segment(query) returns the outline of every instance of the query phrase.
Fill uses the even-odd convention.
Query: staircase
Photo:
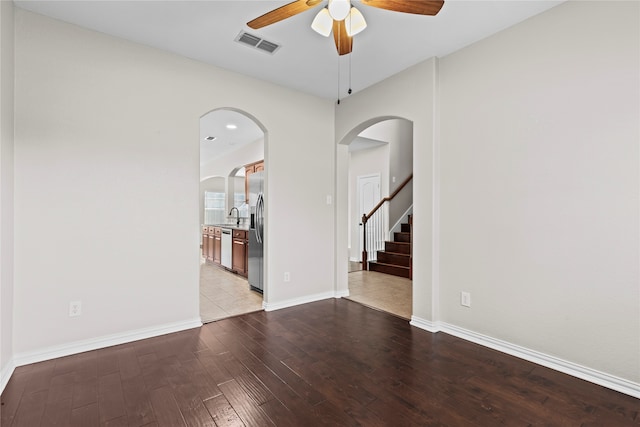
[[[374,271],[407,278],[411,278],[411,229],[409,223],[401,223],[401,232],[394,232],[393,241],[385,241],[385,251],[377,251],[377,261],[369,261],[368,270]],[[411,215],[408,220],[411,221]]]

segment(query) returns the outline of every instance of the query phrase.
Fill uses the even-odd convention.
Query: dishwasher
[[[232,230],[224,228],[221,231],[221,265],[227,268],[232,269]]]

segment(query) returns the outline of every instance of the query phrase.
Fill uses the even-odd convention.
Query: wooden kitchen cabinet
[[[214,253],[214,249],[215,237],[213,234],[213,227],[209,227],[209,243],[207,247],[207,261],[209,261],[213,262]]]
[[[232,229],[232,271],[244,277],[248,277],[248,236],[246,230]],[[202,231],[202,254],[206,261],[221,265],[221,247],[222,227],[203,226]]]
[[[258,162],[252,163],[245,166],[245,191],[246,203],[249,204],[249,179],[250,175],[256,172],[263,171],[264,169],[264,160]]]
[[[212,251],[212,261],[216,264],[221,265],[221,228],[217,227],[211,227],[212,231],[213,240]]]
[[[234,228],[232,238],[232,270],[243,276],[247,277],[247,260],[248,256],[247,245],[247,231],[243,230],[235,230]]]
[[[206,260],[208,255],[209,237],[208,228],[207,226],[203,226],[201,235],[202,239],[201,242],[201,246],[202,258]]]

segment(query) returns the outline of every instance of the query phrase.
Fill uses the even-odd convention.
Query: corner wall
[[[236,108],[254,116],[268,130],[265,145],[266,174],[266,253],[267,259],[265,303],[269,309],[334,296],[335,263],[333,240],[326,237],[334,232],[334,209],[325,202],[334,189],[333,103],[161,51],[16,9],[16,136],[15,140],[16,214],[14,354],[20,364],[75,351],[108,339],[132,339],[142,334],[196,326],[199,322],[198,291],[200,233],[199,222],[199,118],[217,108]],[[82,317],[68,317],[69,301],[82,300]],[[290,272],[291,282],[283,282],[284,271]]]
[[[446,331],[635,396],[640,397],[640,166],[639,162],[640,118],[640,63],[639,4],[635,2],[568,2],[439,60],[429,60],[341,101],[336,117],[336,141],[345,141],[356,130],[381,116],[396,115],[414,121],[414,267],[412,324],[431,331]],[[460,307],[461,290],[472,292],[472,308]],[[347,243],[337,239],[338,251]]]
[[[3,390],[14,368],[13,355],[13,334],[14,322],[13,318],[14,284],[14,12],[13,3],[9,1],[0,1],[0,392]]]
[[[568,2],[440,60],[441,169],[441,321],[634,382],[640,382],[640,304],[639,239],[640,43],[638,2]],[[462,307],[459,301],[461,290],[471,292],[472,308]]]

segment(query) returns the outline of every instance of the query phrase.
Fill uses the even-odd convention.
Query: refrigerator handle
[[[257,240],[261,245],[263,242],[263,225],[264,205],[264,201],[262,193],[259,193],[256,205],[256,236]]]

